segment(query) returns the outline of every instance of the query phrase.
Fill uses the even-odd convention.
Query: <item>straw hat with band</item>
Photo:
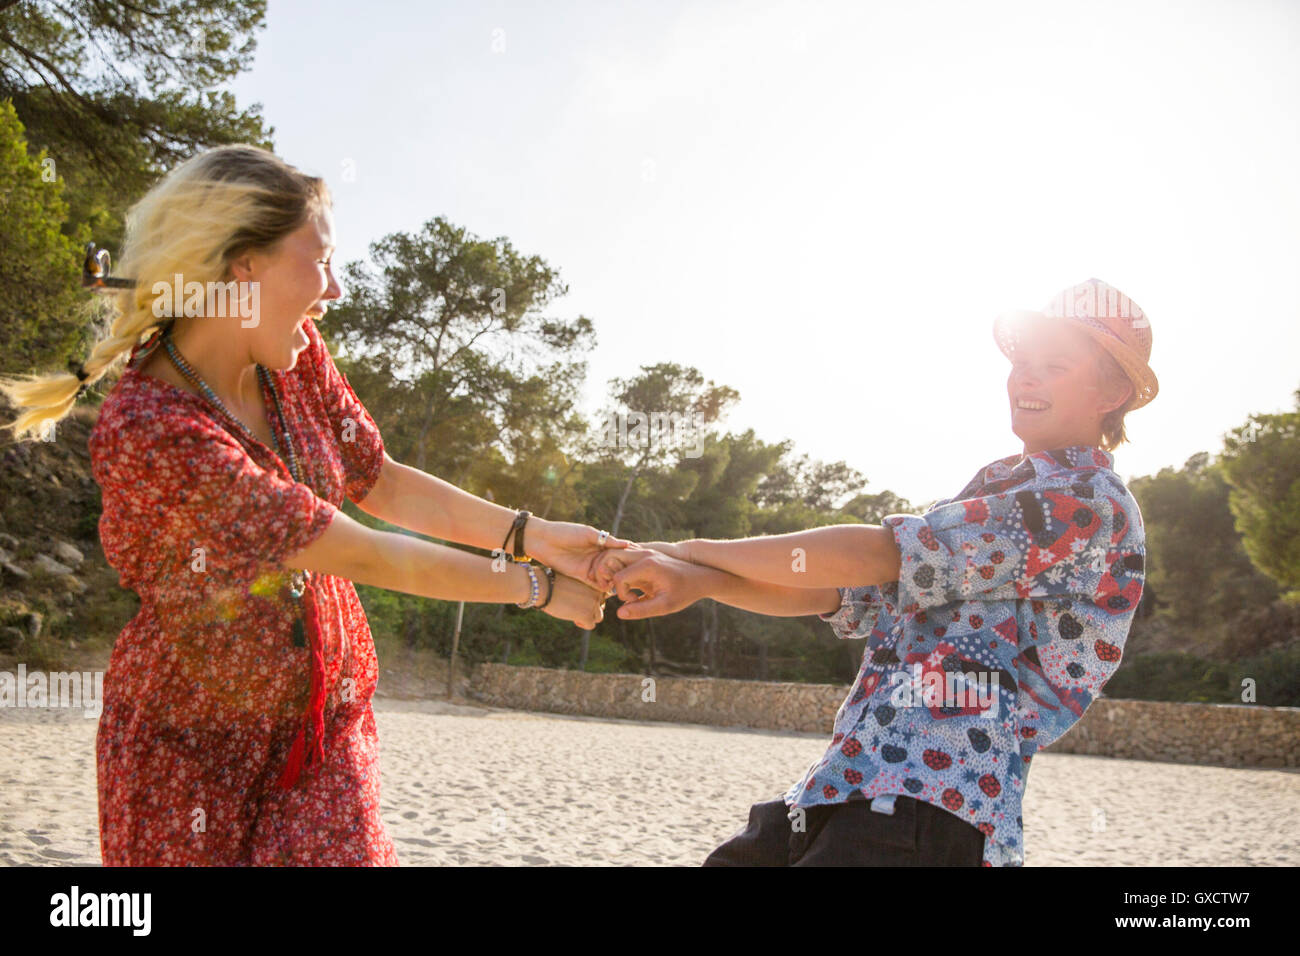
[[[1064,321],[1088,334],[1114,358],[1135,386],[1135,396],[1128,410],[1139,408],[1150,402],[1158,393],[1158,380],[1149,365],[1152,336],[1150,321],[1144,312],[1126,295],[1099,279],[1091,278],[1084,282],[1058,292],[1041,311],[1013,310],[999,314],[994,321],[994,335],[999,347],[1008,358],[1013,358],[1020,335],[1029,323],[1043,320]]]

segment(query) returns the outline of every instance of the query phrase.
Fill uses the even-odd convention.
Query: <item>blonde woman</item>
[[[591,628],[602,618],[604,594],[583,582],[606,537],[590,527],[543,520],[497,506],[389,458],[374,422],[332,360],[314,323],[342,293],[330,267],[334,241],[330,196],[323,180],[302,173],[265,150],[238,144],[209,150],[172,169],[129,213],[120,272],[136,283],[118,296],[117,320],[76,372],[5,382],[5,391],[24,411],[11,426],[19,437],[36,433],[68,412],[85,385],[101,378],[129,353],[128,366],[104,402],[90,441],[93,475],[102,488],[101,542],[122,583],[140,594],[141,609],[116,640],[108,670],[97,740],[100,837],[104,865],[395,865],[398,857],[380,816],[378,742],[371,704],[378,673],[373,641],[353,581],[446,601],[513,602]],[[339,511],[345,496],[375,517],[426,536],[534,556],[546,566],[481,557],[402,534],[370,530]],[[223,309],[196,309],[174,294],[194,283],[234,283]]]

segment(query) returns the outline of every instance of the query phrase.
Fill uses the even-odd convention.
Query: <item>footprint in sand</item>
[[[62,861],[76,859],[78,854],[70,852],[62,851],[51,849],[42,849],[41,856],[45,858]]]
[[[415,837],[397,837],[395,842],[410,844],[430,848],[436,848],[439,846],[435,842]]]

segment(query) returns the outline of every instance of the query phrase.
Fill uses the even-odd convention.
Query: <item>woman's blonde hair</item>
[[[127,212],[120,264],[113,272],[136,280],[135,288],[112,293],[115,314],[106,337],[101,338],[81,366],[86,387],[108,374],[119,361],[158,327],[169,325],[172,319],[154,315],[155,283],[171,284],[175,275],[204,284],[226,280],[229,261],[248,251],[269,251],[333,201],[323,179],[303,173],[265,149],[244,143],[210,148],[173,168]],[[18,438],[38,435],[73,409],[84,382],[73,372],[29,375],[0,382],[0,390],[23,411],[9,426]]]

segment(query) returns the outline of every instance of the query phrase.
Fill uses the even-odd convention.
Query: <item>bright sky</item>
[[[441,215],[484,238],[503,236],[558,268],[571,291],[550,312],[591,317],[599,334],[583,404],[595,411],[611,378],[661,360],[690,364],[742,394],[726,426],[859,468],[873,492],[888,488],[918,504],[956,494],[978,467],[1023,447],[1011,430],[1005,383],[1009,365],[992,340],[991,318],[1005,308],[1041,308],[1058,291],[1095,275],[1126,293],[1150,317],[1159,396],[1126,420],[1131,442],[1115,451],[1117,472],[1126,480],[1222,447],[1222,435],[1252,413],[1290,410],[1300,378],[1300,308],[1291,288],[1300,254],[1300,5],[1293,2],[939,2],[437,3],[272,0],[254,66],[232,85],[241,107],[260,101],[283,158],[331,184],[341,262],[364,258],[370,242]]]

